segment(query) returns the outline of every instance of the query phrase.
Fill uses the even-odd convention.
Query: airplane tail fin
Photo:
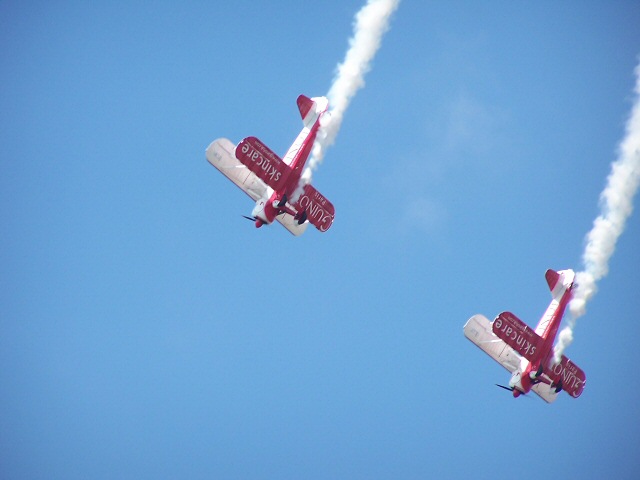
[[[553,291],[558,281],[560,276],[559,276],[558,272],[554,271],[555,270],[548,269],[545,274],[545,277],[548,284],[550,290]]]
[[[565,291],[571,289],[573,286],[575,275],[574,270],[564,270],[556,272],[556,271],[549,269],[545,272],[545,277],[553,297],[560,295]]]
[[[306,127],[310,127],[314,124],[318,117],[328,110],[328,100],[324,97],[319,97],[309,98],[303,95],[300,95],[297,100],[297,104],[304,124]]]

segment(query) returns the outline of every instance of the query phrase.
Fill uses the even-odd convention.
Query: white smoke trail
[[[359,10],[354,19],[354,33],[349,42],[350,46],[345,56],[344,62],[338,66],[336,76],[327,95],[330,107],[329,114],[324,116],[320,131],[316,140],[311,157],[303,175],[302,182],[309,183],[313,173],[322,161],[326,148],[333,144],[342,122],[343,116],[356,92],[364,86],[364,76],[371,68],[371,62],[380,46],[382,37],[389,27],[389,20],[392,14],[397,8],[400,0],[368,0],[367,4]]]
[[[635,69],[636,79],[635,92],[636,96],[629,120],[626,125],[626,134],[619,146],[618,157],[612,164],[606,187],[600,195],[600,214],[594,222],[593,228],[586,237],[586,246],[583,255],[584,270],[576,274],[577,285],[570,306],[570,319],[567,326],[560,332],[558,344],[556,348],[556,361],[559,361],[564,349],[573,341],[573,329],[576,320],[586,312],[586,304],[597,291],[596,283],[608,273],[608,262],[614,251],[617,240],[624,230],[626,221],[633,211],[633,199],[640,182],[640,63]]]

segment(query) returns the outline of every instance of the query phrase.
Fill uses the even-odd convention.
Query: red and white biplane
[[[554,402],[562,389],[575,398],[579,397],[585,387],[586,379],[584,372],[562,354],[559,364],[555,361],[553,344],[564,312],[572,296],[575,274],[572,270],[555,271],[547,270],[545,276],[552,295],[552,301],[534,331],[512,313],[508,312],[501,313],[491,322],[482,315],[473,315],[464,326],[464,333],[466,337],[510,372],[512,376],[508,386],[497,385],[512,392],[515,398],[532,390],[548,403]]]
[[[296,101],[303,121],[303,128],[296,139],[282,159],[255,137],[247,137],[236,146],[229,140],[224,138],[218,139],[211,143],[206,150],[207,160],[247,194],[256,202],[251,217],[245,217],[255,222],[256,227],[278,221],[294,235],[302,235],[309,222],[324,233],[331,227],[335,213],[333,205],[309,183],[299,189],[300,179],[306,162],[310,154],[319,129],[321,118],[328,110],[328,100],[324,97],[309,98],[301,94]]]

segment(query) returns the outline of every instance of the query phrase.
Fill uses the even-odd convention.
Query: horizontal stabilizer
[[[540,353],[540,349],[543,343],[543,339],[538,335],[532,329],[510,312],[503,312],[497,316],[492,325],[492,329],[493,333],[504,341],[521,355],[530,361],[534,361]]]

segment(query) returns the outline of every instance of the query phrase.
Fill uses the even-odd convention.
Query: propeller
[[[258,219],[254,217],[245,216],[247,215],[242,215],[242,217],[253,222],[254,222]]]
[[[504,389],[509,391],[512,392],[515,390],[515,387],[509,387],[498,384],[494,384],[497,386]],[[527,395],[520,392],[518,396],[519,396],[530,399],[531,397]]]
[[[513,392],[514,388],[515,387],[508,387],[498,384],[494,384],[497,386],[506,390]]]

